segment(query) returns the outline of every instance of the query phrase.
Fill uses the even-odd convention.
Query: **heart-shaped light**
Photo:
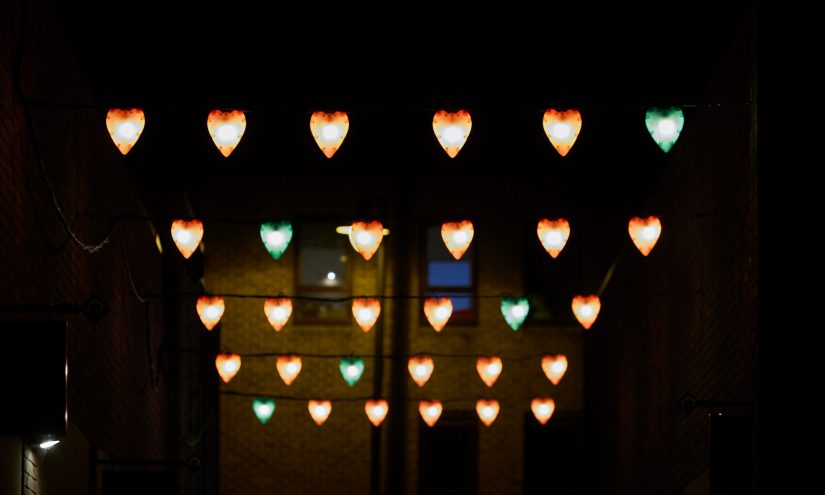
[[[554,385],[558,385],[558,384],[567,370],[568,364],[567,358],[562,354],[554,356],[550,355],[543,356],[541,366],[546,376]]]
[[[428,356],[422,356],[418,357],[410,357],[408,361],[408,370],[412,378],[417,384],[419,387],[423,387],[431,377],[434,369],[434,361]]]
[[[325,112],[314,112],[311,117],[310,124],[311,132],[316,142],[326,157],[331,158],[341,146],[349,128],[349,122],[346,112],[323,113]]]
[[[596,295],[591,295],[587,296],[577,295],[572,299],[572,309],[576,318],[585,329],[589,329],[595,321],[599,313],[601,305],[599,297]]]
[[[428,298],[424,304],[424,311],[427,319],[436,332],[440,332],[447,323],[452,313],[453,309],[452,301],[448,298]]]
[[[649,254],[656,244],[661,234],[662,226],[658,217],[654,216],[644,218],[634,217],[629,221],[628,230],[630,237],[637,248],[645,257]]]
[[[443,408],[442,403],[437,400],[430,401],[426,400],[422,400],[419,404],[419,413],[425,423],[430,427],[434,426],[442,414]]]
[[[228,157],[234,150],[239,143],[245,131],[246,125],[245,114],[239,110],[232,110],[228,112],[223,112],[219,110],[212,110],[208,116],[207,126],[214,143],[224,157]]]
[[[539,221],[537,229],[537,235],[545,250],[555,259],[564,248],[570,236],[570,225],[568,221],[562,217],[558,219],[543,219]]]
[[[364,332],[369,332],[376,322],[381,312],[380,300],[372,298],[357,298],[353,300],[352,307],[352,312],[355,319]]]
[[[472,123],[470,115],[467,111],[462,110],[452,113],[441,110],[434,115],[433,122],[433,130],[439,142],[446,152],[451,158],[455,158],[465,143],[471,131]]]
[[[538,421],[543,425],[547,423],[555,410],[555,401],[551,398],[534,398],[531,403],[531,410]]]
[[[360,379],[364,371],[365,367],[363,359],[359,357],[354,357],[346,358],[340,358],[339,365],[339,370],[343,378],[350,387],[353,387]]]
[[[289,386],[296,379],[302,368],[302,362],[300,356],[294,355],[282,355],[277,358],[276,365],[278,373],[286,385]]]
[[[543,119],[543,126],[546,134],[551,143],[561,156],[565,156],[573,146],[579,134],[582,124],[581,113],[577,110],[572,110],[560,111],[553,109],[548,109],[545,113]]]
[[[310,400],[308,403],[308,409],[311,416],[318,426],[321,426],[328,418],[331,412],[332,406],[330,400]]]
[[[496,400],[482,400],[477,401],[476,409],[479,417],[486,426],[490,426],[497,418],[500,408],[499,402]]]
[[[474,233],[474,228],[472,222],[468,220],[457,222],[446,222],[442,224],[441,235],[444,242],[448,250],[456,260],[460,259],[469,247],[473,239]]]
[[[352,224],[349,234],[349,239],[353,248],[363,256],[365,260],[370,260],[378,249],[384,236],[384,229],[380,221],[362,222],[359,221]]]
[[[237,354],[221,353],[217,355],[215,362],[217,370],[222,379],[225,383],[229,383],[238,372],[241,366],[241,357]]]
[[[144,112],[140,109],[135,108],[133,109],[110,109],[107,114],[106,121],[107,128],[114,143],[121,153],[125,155],[129,152],[136,143],[140,137],[145,125],[145,117]]]
[[[258,420],[263,424],[266,424],[272,416],[275,410],[276,406],[275,400],[271,398],[263,398],[259,397],[254,399],[252,405],[253,411]]]
[[[503,368],[503,364],[501,358],[496,356],[491,357],[479,357],[477,360],[477,372],[481,378],[488,387],[492,387],[497,380]]]
[[[293,311],[293,307],[290,299],[288,298],[265,299],[264,310],[265,314],[270,324],[276,331],[280,331],[288,321]]]
[[[367,400],[365,404],[365,411],[370,422],[376,427],[380,426],[387,415],[389,407],[387,401],[383,399],[379,399],[377,400]]]
[[[263,243],[266,249],[275,260],[279,260],[287,248],[293,236],[293,231],[291,223],[283,221],[278,222],[271,222],[263,223],[260,228],[260,235]]]
[[[665,108],[667,109],[653,108],[648,109],[645,116],[645,121],[647,129],[653,139],[662,150],[667,153],[677,141],[684,126],[684,115],[681,109],[677,107]]]
[[[207,296],[202,296],[198,298],[196,305],[196,309],[199,316],[206,329],[211,331],[219,322],[225,310],[225,304],[223,299],[218,296],[211,297]]]
[[[189,221],[183,220],[173,220],[171,227],[171,236],[175,244],[186,260],[194,253],[201,241],[204,234],[204,227],[200,220],[194,219]]]
[[[527,298],[503,298],[501,302],[501,312],[508,325],[515,331],[519,330],[529,313],[529,302]]]

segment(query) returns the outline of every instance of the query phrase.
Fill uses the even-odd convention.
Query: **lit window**
[[[452,300],[453,310],[448,326],[454,323],[475,323],[477,319],[476,290],[475,255],[475,244],[471,244],[467,251],[460,260],[455,260],[446,247],[442,238],[440,225],[427,227],[426,238],[426,256],[423,277],[424,282],[422,288],[428,297],[447,297]],[[421,325],[428,325],[422,309]]]
[[[336,233],[334,224],[303,224],[298,227],[297,237],[296,276],[296,292],[298,296],[326,298],[347,298],[350,294],[349,256],[353,253],[348,244],[347,237]],[[296,321],[305,323],[318,322],[349,322],[351,309],[349,301],[335,302],[299,300],[296,305]]]

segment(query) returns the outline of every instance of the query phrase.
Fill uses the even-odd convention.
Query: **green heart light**
[[[341,358],[339,365],[339,370],[343,378],[350,387],[353,387],[360,379],[364,371],[365,366],[362,358],[358,357],[353,357],[349,358]]]
[[[672,107],[666,109],[652,108],[648,109],[645,116],[645,121],[647,129],[654,140],[663,151],[667,153],[675,143],[679,137],[684,125],[684,115],[681,109],[677,107]]]
[[[272,257],[277,260],[281,257],[287,248],[292,238],[293,232],[292,225],[288,222],[282,221],[280,222],[271,222],[263,223],[260,228],[260,232],[261,238],[265,247]]]
[[[254,399],[252,404],[253,412],[262,424],[266,424],[273,414],[276,407],[275,400],[271,398],[259,398]]]
[[[508,325],[515,331],[519,330],[519,329],[525,320],[529,312],[529,302],[527,298],[504,298],[501,302],[501,311],[504,318]]]

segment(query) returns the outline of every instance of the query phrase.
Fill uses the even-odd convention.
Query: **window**
[[[478,493],[478,420],[474,411],[446,411],[433,427],[427,426],[423,421],[419,421],[419,495],[472,495]]]
[[[448,297],[452,300],[453,312],[450,319],[450,323],[473,323],[477,322],[476,287],[476,252],[475,243],[471,244],[460,260],[455,260],[446,247],[442,239],[440,226],[429,226],[426,232],[425,260],[422,277],[424,281],[422,288],[426,295],[434,297]],[[427,319],[422,318],[423,325],[427,325]]]
[[[525,495],[553,493],[577,494],[586,492],[584,483],[586,479],[582,464],[583,456],[580,420],[559,415],[554,416],[546,425],[540,425],[530,411],[525,414],[524,441],[524,491]]]
[[[299,226],[297,233],[298,246],[296,260],[296,294],[305,297],[334,298],[347,298],[350,294],[350,285],[348,241],[347,236],[336,233],[334,224],[307,224]],[[334,302],[300,300],[295,304],[296,321],[305,323],[320,322],[348,322],[350,307],[348,301]]]
[[[524,254],[523,269],[524,291],[530,302],[530,322],[548,324],[575,324],[570,306],[573,295],[581,291],[580,254],[570,241],[558,258],[552,259],[537,239],[535,224],[530,223],[526,228],[524,234]]]

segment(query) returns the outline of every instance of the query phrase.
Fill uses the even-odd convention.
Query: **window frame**
[[[473,310],[472,315],[462,318],[451,317],[447,325],[452,326],[470,327],[479,325],[478,284],[479,272],[478,240],[476,236],[462,259],[466,256],[471,256],[471,287],[439,287],[435,288],[429,286],[428,267],[429,262],[428,251],[428,228],[435,227],[440,232],[441,224],[425,224],[422,229],[419,245],[420,260],[419,265],[419,291],[424,296],[418,310],[420,327],[430,327],[429,323],[423,309],[424,301],[429,297],[436,297],[435,294],[454,293],[462,293],[466,292],[473,301]],[[456,262],[449,253],[441,240],[441,244],[450,259]]]

